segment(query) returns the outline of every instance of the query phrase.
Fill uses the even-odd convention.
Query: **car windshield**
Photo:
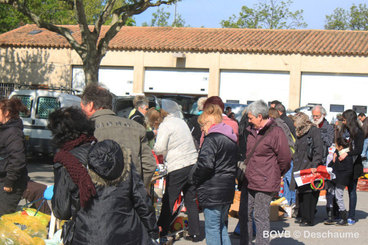
[[[36,111],[36,117],[40,119],[48,119],[50,113],[59,108],[60,108],[60,103],[59,103],[57,98],[53,97],[39,97],[38,100],[38,105]]]
[[[32,100],[30,95],[15,95],[12,97],[20,99],[23,104],[25,105],[29,112],[31,112],[31,111],[33,100]],[[20,117],[26,118],[30,117],[31,113],[25,114],[27,113],[20,112]]]

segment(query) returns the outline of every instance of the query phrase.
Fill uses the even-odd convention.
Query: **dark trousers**
[[[277,193],[270,192],[266,192],[251,190],[248,189],[248,237],[253,237],[253,224],[252,217],[254,213],[254,218],[256,226],[256,245],[264,245],[269,244],[269,238],[263,236],[265,231],[270,231],[269,208],[272,197]],[[250,239],[247,244],[253,244]]]
[[[352,180],[348,186],[349,202],[349,211],[348,218],[356,220],[355,219],[355,213],[357,201],[357,195],[356,191],[357,185],[358,180],[356,179],[357,180]]]
[[[22,194],[24,189],[14,187],[12,192],[9,193],[4,191],[4,183],[0,183],[0,216],[7,214],[13,213],[15,212],[19,202],[21,200]]]
[[[314,224],[315,214],[315,212],[319,196],[320,191],[309,191],[307,192],[300,192],[298,193],[299,205],[299,210],[300,216],[302,220],[310,224]]]
[[[248,244],[249,240],[248,230],[248,191],[246,186],[248,185],[244,184],[241,189],[241,194],[239,210],[239,214],[240,234],[240,244]],[[252,240],[252,236],[251,238],[250,240]]]
[[[23,193],[23,198],[24,198],[29,202],[30,202],[43,198],[45,189],[47,188],[47,186],[43,184],[29,180],[27,184],[27,188]],[[42,203],[42,200],[39,201],[34,203],[31,207],[37,209],[40,207],[39,211],[46,214],[51,214],[51,210],[46,200]],[[42,205],[40,208],[41,203]]]
[[[170,230],[170,224],[173,220],[173,209],[175,202],[179,196],[181,191],[183,192],[184,196],[184,204],[187,209],[188,217],[188,229],[189,235],[200,235],[199,224],[199,215],[197,203],[196,204],[195,186],[188,184],[188,178],[190,171],[193,166],[189,166],[169,173],[166,178],[166,186],[164,196],[163,196],[161,213],[158,221],[158,225],[162,227],[161,235],[166,235]]]

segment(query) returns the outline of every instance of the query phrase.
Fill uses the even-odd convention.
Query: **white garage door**
[[[130,95],[133,90],[133,68],[117,67],[111,68],[113,67],[100,67],[99,72],[99,83],[103,84],[107,88],[113,93],[118,96]],[[82,67],[73,67],[73,80],[72,84],[74,89],[83,90],[85,86],[85,81],[84,72]]]
[[[185,94],[206,95],[208,92],[208,80],[209,74],[208,70],[184,69],[155,69],[147,68],[145,72],[144,93],[164,93]]]
[[[288,108],[289,96],[289,73],[274,72],[230,71],[221,71],[220,82],[220,97],[226,102],[230,102],[244,104],[248,104],[254,101],[262,99],[267,103],[276,100],[281,101]]]
[[[367,113],[368,97],[367,98],[368,82],[368,75],[328,74],[302,73],[301,96],[301,106],[308,104],[321,104],[327,111],[329,121],[333,120],[337,114],[349,109],[354,109],[357,113],[362,112]]]

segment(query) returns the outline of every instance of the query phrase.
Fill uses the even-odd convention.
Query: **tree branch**
[[[1,3],[7,4],[12,6],[17,10],[29,18],[40,28],[44,28],[48,30],[59,34],[66,38],[66,39],[72,47],[80,55],[87,50],[87,49],[80,44],[76,41],[76,40],[72,35],[70,29],[63,27],[54,25],[50,23],[44,22],[40,17],[35,14],[26,6],[26,2],[22,3],[21,3],[17,0],[0,0],[0,4]]]
[[[88,39],[92,38],[91,32],[90,31],[88,27],[87,19],[85,13],[83,2],[83,0],[74,0],[74,4],[76,13],[77,21],[81,32],[82,42],[83,43],[87,43]]]
[[[153,3],[149,0],[139,0],[131,4],[127,4],[113,11],[113,18],[111,26],[103,38],[101,38],[98,44],[98,50],[102,58],[106,54],[109,42],[112,40],[124,25],[129,17],[139,14],[143,12],[150,7],[156,7],[164,4],[168,5],[178,0],[170,0],[164,1],[158,0]],[[121,19],[119,18],[121,15]]]
[[[116,2],[116,0],[108,0],[103,10],[99,16],[95,24],[95,29],[99,36],[101,30],[101,26],[105,23],[108,17],[109,17]]]

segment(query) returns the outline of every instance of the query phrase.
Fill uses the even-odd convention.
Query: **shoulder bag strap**
[[[249,154],[246,155],[246,160],[245,158],[244,164],[247,165],[250,159],[254,153],[256,149],[259,144],[272,130],[275,126],[273,123],[268,130],[267,130],[263,136],[262,135],[258,141],[257,141],[252,149]]]

